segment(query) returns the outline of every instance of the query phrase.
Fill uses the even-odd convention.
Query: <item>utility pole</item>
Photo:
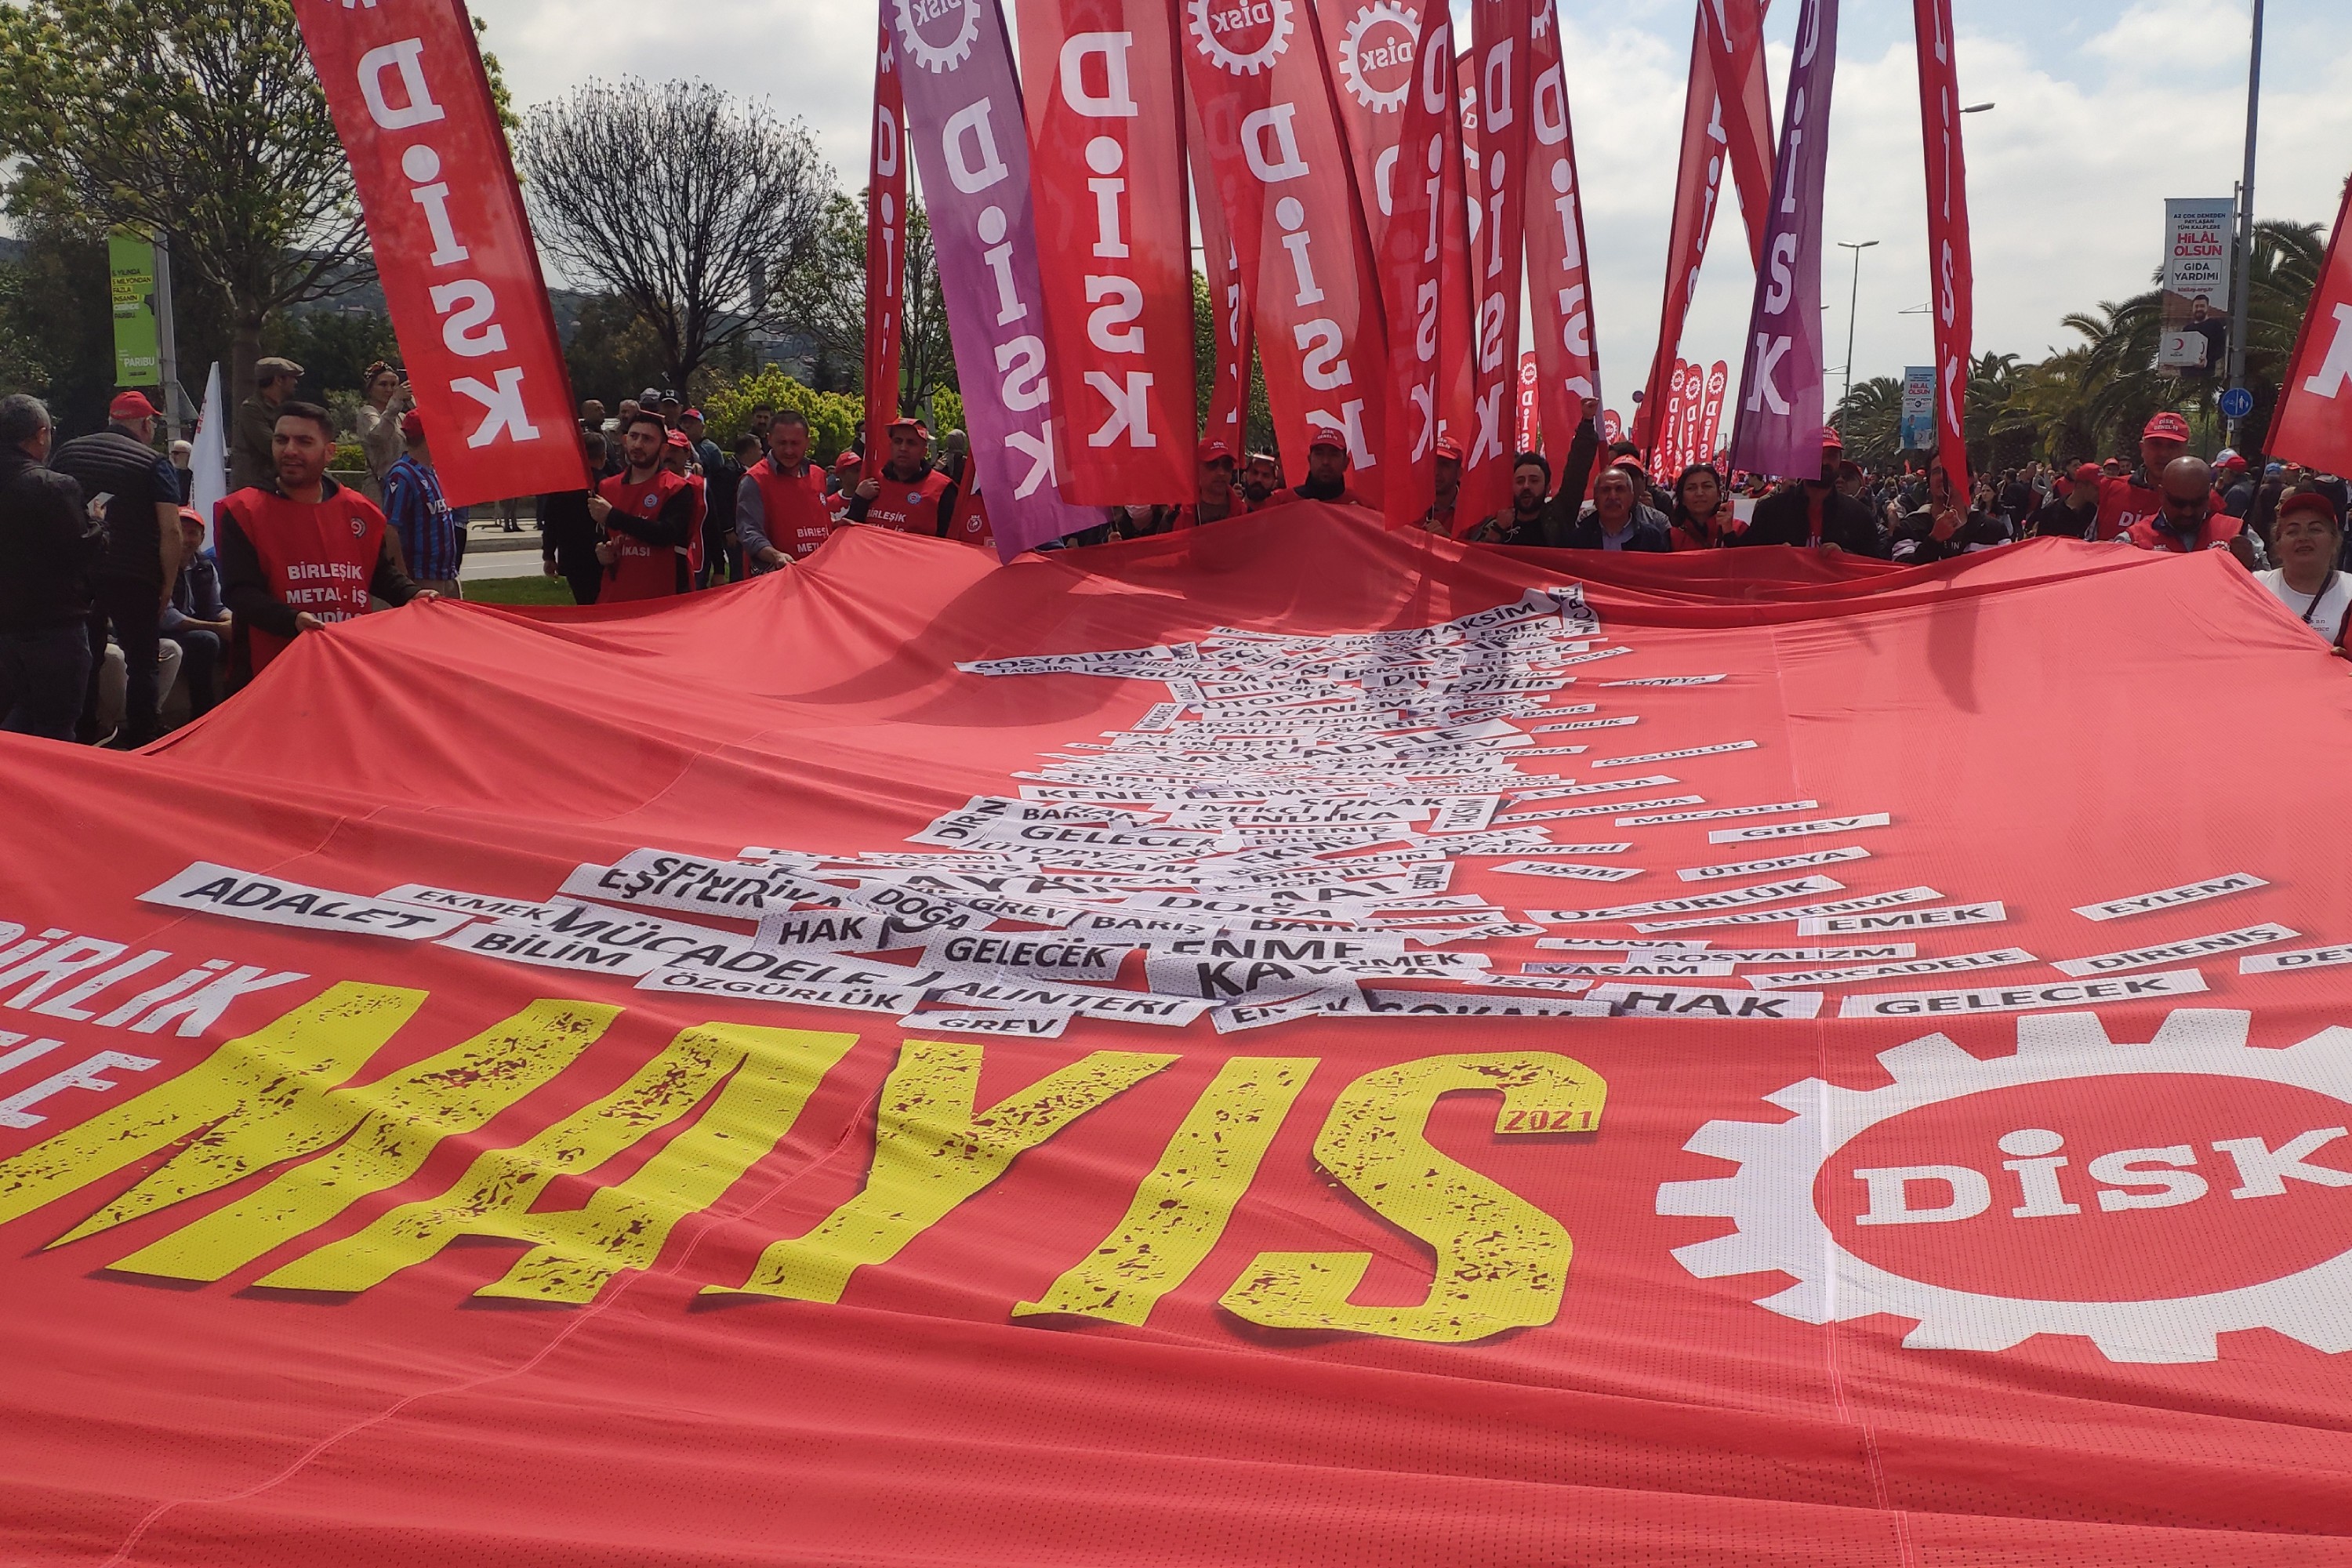
[[[168,237],[160,232],[153,238],[154,293],[159,347],[159,371],[171,438],[176,438],[194,423],[194,411],[179,381],[176,351],[176,330]]]
[[[1874,240],[1864,242],[1836,242],[1840,247],[1848,249],[1853,253],[1853,278],[1850,299],[1848,350],[1844,370],[1844,393],[1840,405],[1850,400],[1853,382],[1853,360],[1855,338],[1855,315],[1858,309],[1859,266],[1862,250],[1877,246],[1880,242]]]
[[[2243,389],[2254,235],[2254,201],[2259,98],[2263,47],[2264,0],[2252,0],[2252,26],[2243,172],[2240,191],[2237,232],[2237,253],[2228,365],[2229,385],[2231,391]],[[2228,421],[2227,441],[2234,447],[2237,438],[2238,420]]]

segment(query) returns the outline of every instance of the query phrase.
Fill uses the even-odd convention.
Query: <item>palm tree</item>
[[[1898,458],[1903,385],[1895,377],[1878,377],[1855,384],[1834,411],[1832,422],[1840,432],[1849,458],[1876,470],[1890,466]]]

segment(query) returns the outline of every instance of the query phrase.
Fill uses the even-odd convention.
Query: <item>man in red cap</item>
[[[2172,463],[2185,455],[2191,436],[2186,420],[2177,413],[2163,410],[2151,417],[2145,426],[2140,446],[2140,467],[2119,478],[2104,479],[2101,489],[2096,537],[2103,541],[2117,538],[2140,521],[2158,517],[2166,509],[2162,492],[2162,477]],[[2213,498],[2212,510],[2221,510],[2218,498]]]
[[[1237,468],[1234,452],[1223,440],[1213,437],[1200,442],[1195,451],[1198,464],[1198,501],[1175,509],[1170,531],[1188,529],[1245,513],[1251,509],[1235,489]]]
[[[642,406],[627,414],[621,433],[625,466],[622,472],[605,479],[589,504],[590,515],[607,533],[595,551],[606,572],[598,604],[669,596],[688,593],[691,579],[684,550],[697,529],[696,492],[686,478],[665,465],[669,429],[658,412]]]
[[[1346,483],[1351,458],[1345,434],[1332,426],[1311,426],[1308,435],[1307,478],[1297,486],[1276,492],[1267,505],[1279,506],[1300,500],[1314,500],[1333,504],[1362,507],[1368,504]]]
[[[2088,541],[2095,536],[2096,521],[2105,475],[2097,464],[2084,461],[2054,483],[2050,498],[2031,515],[2031,534],[2039,537],[2064,537]]]
[[[64,443],[53,455],[50,467],[76,479],[106,524],[108,545],[90,579],[94,606],[89,625],[92,667],[79,732],[84,740],[96,740],[98,687],[96,673],[104,663],[109,630],[122,651],[126,679],[124,720],[119,743],[131,749],[154,741],[158,731],[158,616],[178,575],[180,548],[178,474],[152,444],[160,416],[144,394],[129,390],[112,399],[106,429]]]
[[[1454,537],[1455,533],[1455,512],[1461,484],[1463,449],[1459,442],[1451,437],[1440,436],[1434,443],[1434,497],[1433,506],[1419,525],[1426,531],[1444,537]]]
[[[218,503],[213,521],[223,596],[234,621],[233,665],[257,675],[300,635],[366,613],[372,597],[396,606],[438,597],[408,578],[381,510],[362,494],[340,485],[326,473],[336,447],[332,417],[320,405],[289,399],[278,406],[272,441],[275,473],[267,484],[237,489]]]
[[[773,415],[768,432],[768,456],[747,469],[736,497],[734,526],[749,573],[757,576],[804,558],[821,546],[833,531],[836,516],[825,490],[825,472],[808,460],[812,435],[804,415],[788,407]],[[854,453],[842,456],[854,462]]]
[[[904,416],[887,426],[890,455],[878,474],[868,472],[855,490],[847,513],[848,520],[932,537],[941,536],[958,493],[954,481],[929,468],[929,432],[919,419]]]
[[[2159,509],[2153,516],[2138,518],[2117,537],[2120,541],[2142,549],[2181,553],[2208,549],[2226,549],[2251,571],[2258,564],[2252,540],[2245,533],[2242,521],[2219,509],[2212,492],[2210,467],[2200,459],[2186,456],[2176,458],[2163,469],[2158,484]]]
[[[1868,505],[1838,490],[1836,482],[1843,455],[1843,439],[1833,426],[1823,429],[1820,475],[1782,489],[1759,502],[1749,526],[1732,541],[1737,546],[1787,545],[1837,551],[1881,559],[1888,558],[1890,545]]]
[[[2352,574],[2336,569],[2341,544],[2341,522],[2331,497],[2318,490],[2297,490],[2280,500],[2272,537],[2272,549],[2280,565],[2274,569],[2254,573],[2255,580],[2327,645],[2337,658],[2352,658],[2347,648],[2347,627],[2352,627]]]
[[[446,501],[432,464],[423,417],[413,407],[398,420],[404,453],[387,468],[383,482],[384,515],[400,546],[404,566],[412,581],[446,597],[460,598],[461,521]]]
[[[691,498],[691,522],[688,538],[679,552],[685,559],[689,590],[706,585],[704,527],[709,512],[707,477],[696,459],[695,446],[683,431],[673,426],[665,439],[662,458],[663,468],[686,479]]]

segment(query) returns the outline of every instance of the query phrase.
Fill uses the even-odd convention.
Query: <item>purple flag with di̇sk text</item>
[[[1820,474],[1824,393],[1821,286],[1822,209],[1838,20],[1838,0],[1805,0],[1799,23],[1765,240],[1755,291],[1730,460],[1732,467],[1789,479]]]
[[[1048,380],[1024,109],[999,0],[893,0],[882,8],[898,55],[909,142],[914,147],[940,276],[972,455],[1001,558],[1100,523],[1101,512],[1064,503],[1056,488],[1062,425]]]

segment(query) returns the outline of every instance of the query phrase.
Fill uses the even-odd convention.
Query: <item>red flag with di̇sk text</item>
[[[2352,227],[2352,184],[2347,184],[2346,195],[2290,362],[2264,444],[2276,456],[2332,473],[2352,472],[2352,246],[2347,246],[2347,230]]]
[[[1676,443],[1681,426],[1681,416],[1685,389],[1685,363],[1678,360],[1669,372],[1664,405],[1659,427],[1659,437],[1650,455],[1649,470],[1653,479],[1663,483],[1672,475],[1677,458]]]
[[[1193,207],[1201,228],[1203,274],[1209,291],[1215,340],[1214,372],[1202,438],[1224,441],[1238,464],[1244,458],[1253,346],[1250,303],[1243,283],[1243,269],[1212,179],[1207,174],[1207,140],[1190,89],[1186,92],[1189,161],[1192,176]]]
[[[1962,506],[1971,493],[1964,424],[1964,407],[1972,353],[1973,266],[1958,87],[1951,0],[1914,0],[1924,145],[1937,378],[1938,461],[1951,481],[1951,494]]]
[[[1513,445],[1517,452],[1532,452],[1539,449],[1539,404],[1538,386],[1540,373],[1535,353],[1524,351],[1519,357],[1514,399]]]
[[[1569,101],[1561,65],[1559,20],[1552,0],[1538,0],[1531,22],[1531,134],[1526,186],[1526,259],[1541,427],[1563,457],[1574,432],[1599,405],[1600,383],[1579,178]]]
[[[1760,34],[1762,7],[1744,0],[1699,0],[1695,26],[1660,331],[1642,405],[1633,415],[1634,439],[1647,447],[1664,434],[1656,424],[1667,380],[1678,360],[1681,336],[1702,268],[1727,172],[1746,166],[1747,153],[1734,160],[1727,150],[1759,146],[1768,168],[1773,147],[1761,44],[1733,49],[1727,40]],[[1760,257],[1764,217],[1769,204],[1769,173],[1757,191],[1741,188],[1749,225],[1751,252]],[[1743,72],[1736,91],[1722,79],[1722,71],[1736,68]],[[1738,11],[1737,25],[1719,27],[1714,6],[1723,5],[1727,22]]]
[[[1392,525],[1408,525],[1426,516],[1435,501],[1435,442],[1446,431],[1459,372],[1467,371],[1472,339],[1471,263],[1464,206],[1465,165],[1462,155],[1450,10],[1433,3],[1423,10],[1391,181],[1391,219],[1385,232],[1380,262],[1389,318],[1389,354],[1391,374],[1402,392],[1399,425],[1392,432],[1396,465],[1384,491],[1384,514]],[[1456,503],[1454,522],[1481,521]]]
[[[1704,459],[1705,450],[1702,431],[1707,377],[1706,368],[1697,363],[1685,363],[1685,393],[1679,460],[1676,470]]]
[[[1705,384],[1704,405],[1696,461],[1713,463],[1719,444],[1722,410],[1727,386],[1727,363],[1718,360],[1707,371]]]
[[[865,373],[866,452],[887,453],[888,425],[897,418],[903,306],[907,191],[903,95],[897,68],[897,55],[886,20],[879,28],[866,198],[866,247]]]
[[[1315,18],[1337,89],[1335,97],[1375,256],[1379,256],[1395,208],[1398,149],[1411,89],[1422,11],[1399,0],[1332,0],[1314,7]]]
[[[1210,165],[1254,307],[1258,354],[1286,473],[1293,485],[1304,480],[1311,429],[1328,426],[1345,434],[1353,468],[1348,483],[1368,502],[1379,503],[1391,403],[1398,396],[1387,374],[1384,312],[1347,151],[1317,34],[1299,0],[1197,0],[1189,9],[1184,69],[1210,142]]]
[[[1062,497],[1085,506],[1192,501],[1198,491],[1192,437],[1197,416],[1181,86],[1176,69],[1177,12],[1151,0],[1031,0],[1017,7],[1038,237],[1038,261],[1052,374],[1067,420]]]
[[[298,0],[295,12],[352,169],[382,284],[443,491],[452,505],[585,488],[589,482],[562,349],[498,112],[468,18],[459,0],[385,0],[357,9],[333,0]]]
[[[1529,0],[1475,0],[1471,7],[1477,91],[1479,170],[1466,195],[1481,215],[1475,291],[1475,385],[1470,426],[1465,433],[1462,508],[1474,517],[1497,514],[1510,506],[1512,405],[1517,380],[1530,80]]]

